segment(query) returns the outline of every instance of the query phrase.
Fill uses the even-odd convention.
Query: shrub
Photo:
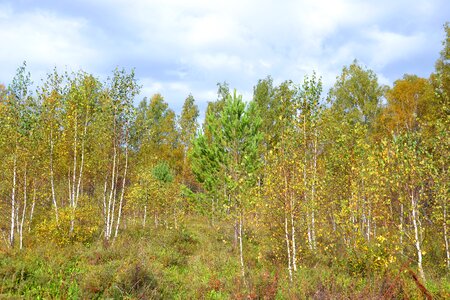
[[[157,289],[158,285],[155,277],[151,271],[142,263],[137,261],[133,261],[133,262],[126,264],[119,269],[116,276],[116,285],[122,294],[128,296],[136,296],[139,298],[148,298],[148,296],[152,296],[154,299],[157,295]]]
[[[94,207],[87,205],[82,205],[73,212],[71,208],[63,208],[59,210],[58,219],[58,224],[52,214],[51,217],[45,219],[38,223],[35,229],[36,241],[38,243],[45,243],[52,242],[59,246],[69,245],[77,242],[87,244],[92,242],[97,235],[99,228],[99,220],[91,218],[92,214],[96,214]],[[71,221],[73,217],[75,221],[73,232],[70,232]]]

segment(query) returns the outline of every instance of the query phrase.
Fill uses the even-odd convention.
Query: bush
[[[21,295],[28,299],[35,298],[79,298],[80,290],[77,282],[81,273],[77,260],[62,256],[54,256],[55,261],[49,262],[45,256],[41,257],[40,253],[21,252],[11,257],[1,257],[0,276],[2,279],[0,293],[8,295]]]
[[[396,263],[396,257],[393,251],[388,244],[386,239],[382,236],[378,236],[375,240],[368,244],[364,241],[360,241],[357,245],[361,245],[356,249],[348,249],[346,258],[341,263],[345,264],[349,274],[356,276],[366,276],[378,274],[381,274],[388,270],[390,266]]]
[[[59,246],[69,245],[75,243],[79,243],[88,244],[94,241],[98,234],[99,228],[99,221],[101,220],[91,218],[92,214],[96,214],[94,207],[87,205],[76,208],[74,215],[72,209],[68,208],[59,209],[58,219],[58,223],[53,215],[49,218],[45,219],[38,223],[35,229],[36,243],[46,243],[51,242]],[[74,218],[74,229],[70,233],[70,229],[72,217]]]
[[[81,286],[83,291],[83,298],[89,299],[93,299],[101,297],[104,293],[106,291],[110,288],[112,284],[114,279],[114,275],[118,267],[118,263],[110,263],[103,265],[90,267],[85,273],[81,282]]]
[[[132,296],[136,296],[139,298],[148,298],[150,295],[153,300],[157,295],[157,289],[158,285],[155,277],[151,271],[143,264],[141,262],[133,261],[132,263],[126,264],[119,269],[116,276],[116,285],[120,291],[121,295]]]

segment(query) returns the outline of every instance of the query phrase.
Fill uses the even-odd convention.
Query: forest
[[[269,75],[254,85],[252,99],[244,99],[225,82],[217,84],[217,99],[208,103],[204,121],[199,120],[199,109],[192,94],[187,96],[178,116],[159,93],[145,98],[139,94],[142,88],[133,70],[116,69],[103,83],[94,74],[59,72],[56,68],[45,77],[34,83],[24,63],[8,85],[0,85],[0,295],[5,298],[46,299],[349,299],[444,299],[450,297],[450,215],[449,164],[450,136],[450,26],[449,22],[444,27],[443,48],[428,79],[407,73],[390,86],[379,85],[377,74],[356,60],[344,67],[330,91],[324,91],[321,78],[314,72],[297,81],[287,80],[277,85]]]

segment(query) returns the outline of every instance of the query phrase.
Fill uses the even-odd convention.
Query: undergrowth
[[[89,243],[59,246],[50,242],[44,245],[38,245],[19,251],[5,251],[0,254],[0,296],[4,298],[47,299],[101,299],[105,298],[122,299],[406,299],[417,299],[425,296],[413,278],[414,273],[408,266],[397,264],[381,271],[373,271],[373,263],[366,257],[357,259],[351,252],[332,263],[318,259],[314,265],[300,265],[290,283],[285,264],[269,255],[262,255],[257,241],[245,241],[246,277],[242,278],[237,251],[233,249],[229,232],[223,228],[210,226],[203,220],[189,220],[179,229],[170,229],[149,227],[144,229],[128,228],[113,242],[107,243],[101,240]],[[448,275],[429,279],[424,287],[432,297],[446,299],[450,294],[450,280]]]

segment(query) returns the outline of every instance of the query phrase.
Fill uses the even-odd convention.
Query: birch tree
[[[129,142],[130,128],[132,124],[134,111],[132,103],[140,88],[136,81],[133,69],[128,75],[124,70],[115,69],[113,77],[109,79],[107,91],[103,96],[105,111],[108,115],[104,121],[108,121],[110,141],[108,157],[109,165],[109,174],[105,177],[103,199],[103,209],[105,225],[104,234],[106,240],[117,237],[121,222],[128,168],[129,150]]]
[[[26,178],[27,161],[31,150],[28,147],[31,133],[35,126],[37,119],[36,105],[31,94],[30,88],[32,84],[30,73],[26,71],[26,62],[19,68],[8,89],[5,106],[7,119],[5,124],[10,143],[10,147],[9,151],[12,163],[11,196],[11,212],[9,242],[10,247],[14,247],[15,237],[16,230],[20,236],[20,248],[22,248],[23,220],[24,222],[27,203],[27,198],[26,183],[22,192],[22,203],[19,202],[20,197],[18,193],[19,189],[18,183],[20,170],[24,172]],[[20,217],[20,209],[22,209],[22,221],[19,223]]]
[[[59,216],[58,209],[59,205],[56,184],[60,170],[56,170],[57,166],[57,155],[56,150],[60,147],[63,112],[63,99],[67,92],[65,84],[65,77],[59,74],[56,69],[52,73],[47,75],[47,79],[38,90],[38,95],[42,108],[42,112],[40,120],[43,142],[47,149],[46,154],[44,159],[46,167],[47,173],[49,176],[51,200],[54,211],[55,221],[58,226],[59,224]]]
[[[79,204],[79,199],[83,192],[83,177],[85,172],[86,150],[90,132],[90,126],[94,118],[94,109],[98,102],[100,83],[92,76],[85,73],[80,73],[73,76],[69,83],[69,89],[64,110],[65,114],[63,122],[64,129],[64,143],[66,144],[67,154],[66,159],[68,170],[68,190],[69,206],[71,211],[70,226],[69,233],[74,232],[76,210]]]
[[[188,154],[192,147],[193,141],[195,137],[198,127],[197,120],[199,116],[199,111],[194,99],[192,95],[189,95],[186,99],[183,105],[182,111],[179,119],[178,124],[180,132],[180,140],[183,151],[182,178],[183,184],[186,184],[189,178],[192,177],[192,173],[190,169],[190,165],[189,161]]]

